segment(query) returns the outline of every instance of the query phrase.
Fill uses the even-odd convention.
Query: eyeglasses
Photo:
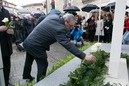
[[[67,22],[68,25],[71,29],[74,25],[71,24]]]

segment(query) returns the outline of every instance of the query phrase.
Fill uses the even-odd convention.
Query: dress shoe
[[[32,77],[24,77],[22,78],[27,80],[27,82],[31,82],[36,78],[34,77],[30,76]]]

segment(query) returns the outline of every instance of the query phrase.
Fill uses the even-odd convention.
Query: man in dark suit
[[[42,22],[38,24],[30,34],[25,40],[23,44],[24,47],[27,52],[27,55],[25,63],[23,75],[23,79],[32,78],[31,74],[30,76],[31,69],[31,65],[33,61],[34,60],[35,60],[38,66],[37,82],[38,81],[40,81],[41,77],[46,74],[48,63],[47,59],[47,55],[46,50],[49,50],[49,46],[57,41],[59,43],[69,51],[73,54],[81,59],[82,59],[94,62],[96,61],[96,57],[92,55],[87,55],[79,50],[74,44],[70,43],[68,37],[67,39],[66,33],[74,26],[75,22],[75,17],[71,14],[66,14],[62,17],[58,16],[60,15],[52,14],[54,15],[48,15]]]
[[[10,69],[10,63],[11,65],[10,61],[10,57],[12,53],[12,48],[11,35],[15,33],[14,32],[11,28],[10,30],[7,26],[5,26],[4,22],[1,21],[5,18],[8,18],[10,21],[10,15],[8,11],[4,8],[2,4],[3,4],[3,0],[0,0],[0,40],[1,48],[3,63],[3,68],[5,81],[5,85],[8,86],[9,79]]]

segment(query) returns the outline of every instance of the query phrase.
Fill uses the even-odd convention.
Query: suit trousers
[[[4,56],[2,57],[3,61],[3,69],[5,81],[5,86],[8,86],[9,82],[10,69],[11,65],[10,56]]]
[[[27,52],[26,54],[26,58],[24,67],[23,76],[24,78],[28,78],[32,77],[31,74],[31,70],[32,64],[34,60],[36,61],[38,69],[37,67],[38,71],[37,76],[37,82],[39,82],[42,78],[43,77],[46,75],[48,64],[46,51],[44,52],[43,53],[43,57],[37,57],[39,56],[36,57],[32,55]]]

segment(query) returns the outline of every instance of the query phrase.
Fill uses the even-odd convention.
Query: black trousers
[[[42,58],[37,56],[37,57],[32,56],[32,55],[27,52],[26,54],[26,58],[24,68],[23,75],[24,79],[26,77],[27,78],[31,77],[31,70],[32,64],[34,60],[36,61],[38,69],[37,67],[38,71],[37,76],[37,82],[41,80],[42,77],[46,75],[48,64],[46,51],[44,52],[43,53],[43,57]]]
[[[110,33],[105,33],[104,40],[105,43],[110,43],[112,39],[112,34]]]
[[[94,41],[95,34],[95,30],[89,30],[89,41],[92,42]]]
[[[11,65],[10,56],[4,56],[2,57],[3,61],[3,69],[5,81],[5,86],[8,86],[9,82],[10,69]]]

